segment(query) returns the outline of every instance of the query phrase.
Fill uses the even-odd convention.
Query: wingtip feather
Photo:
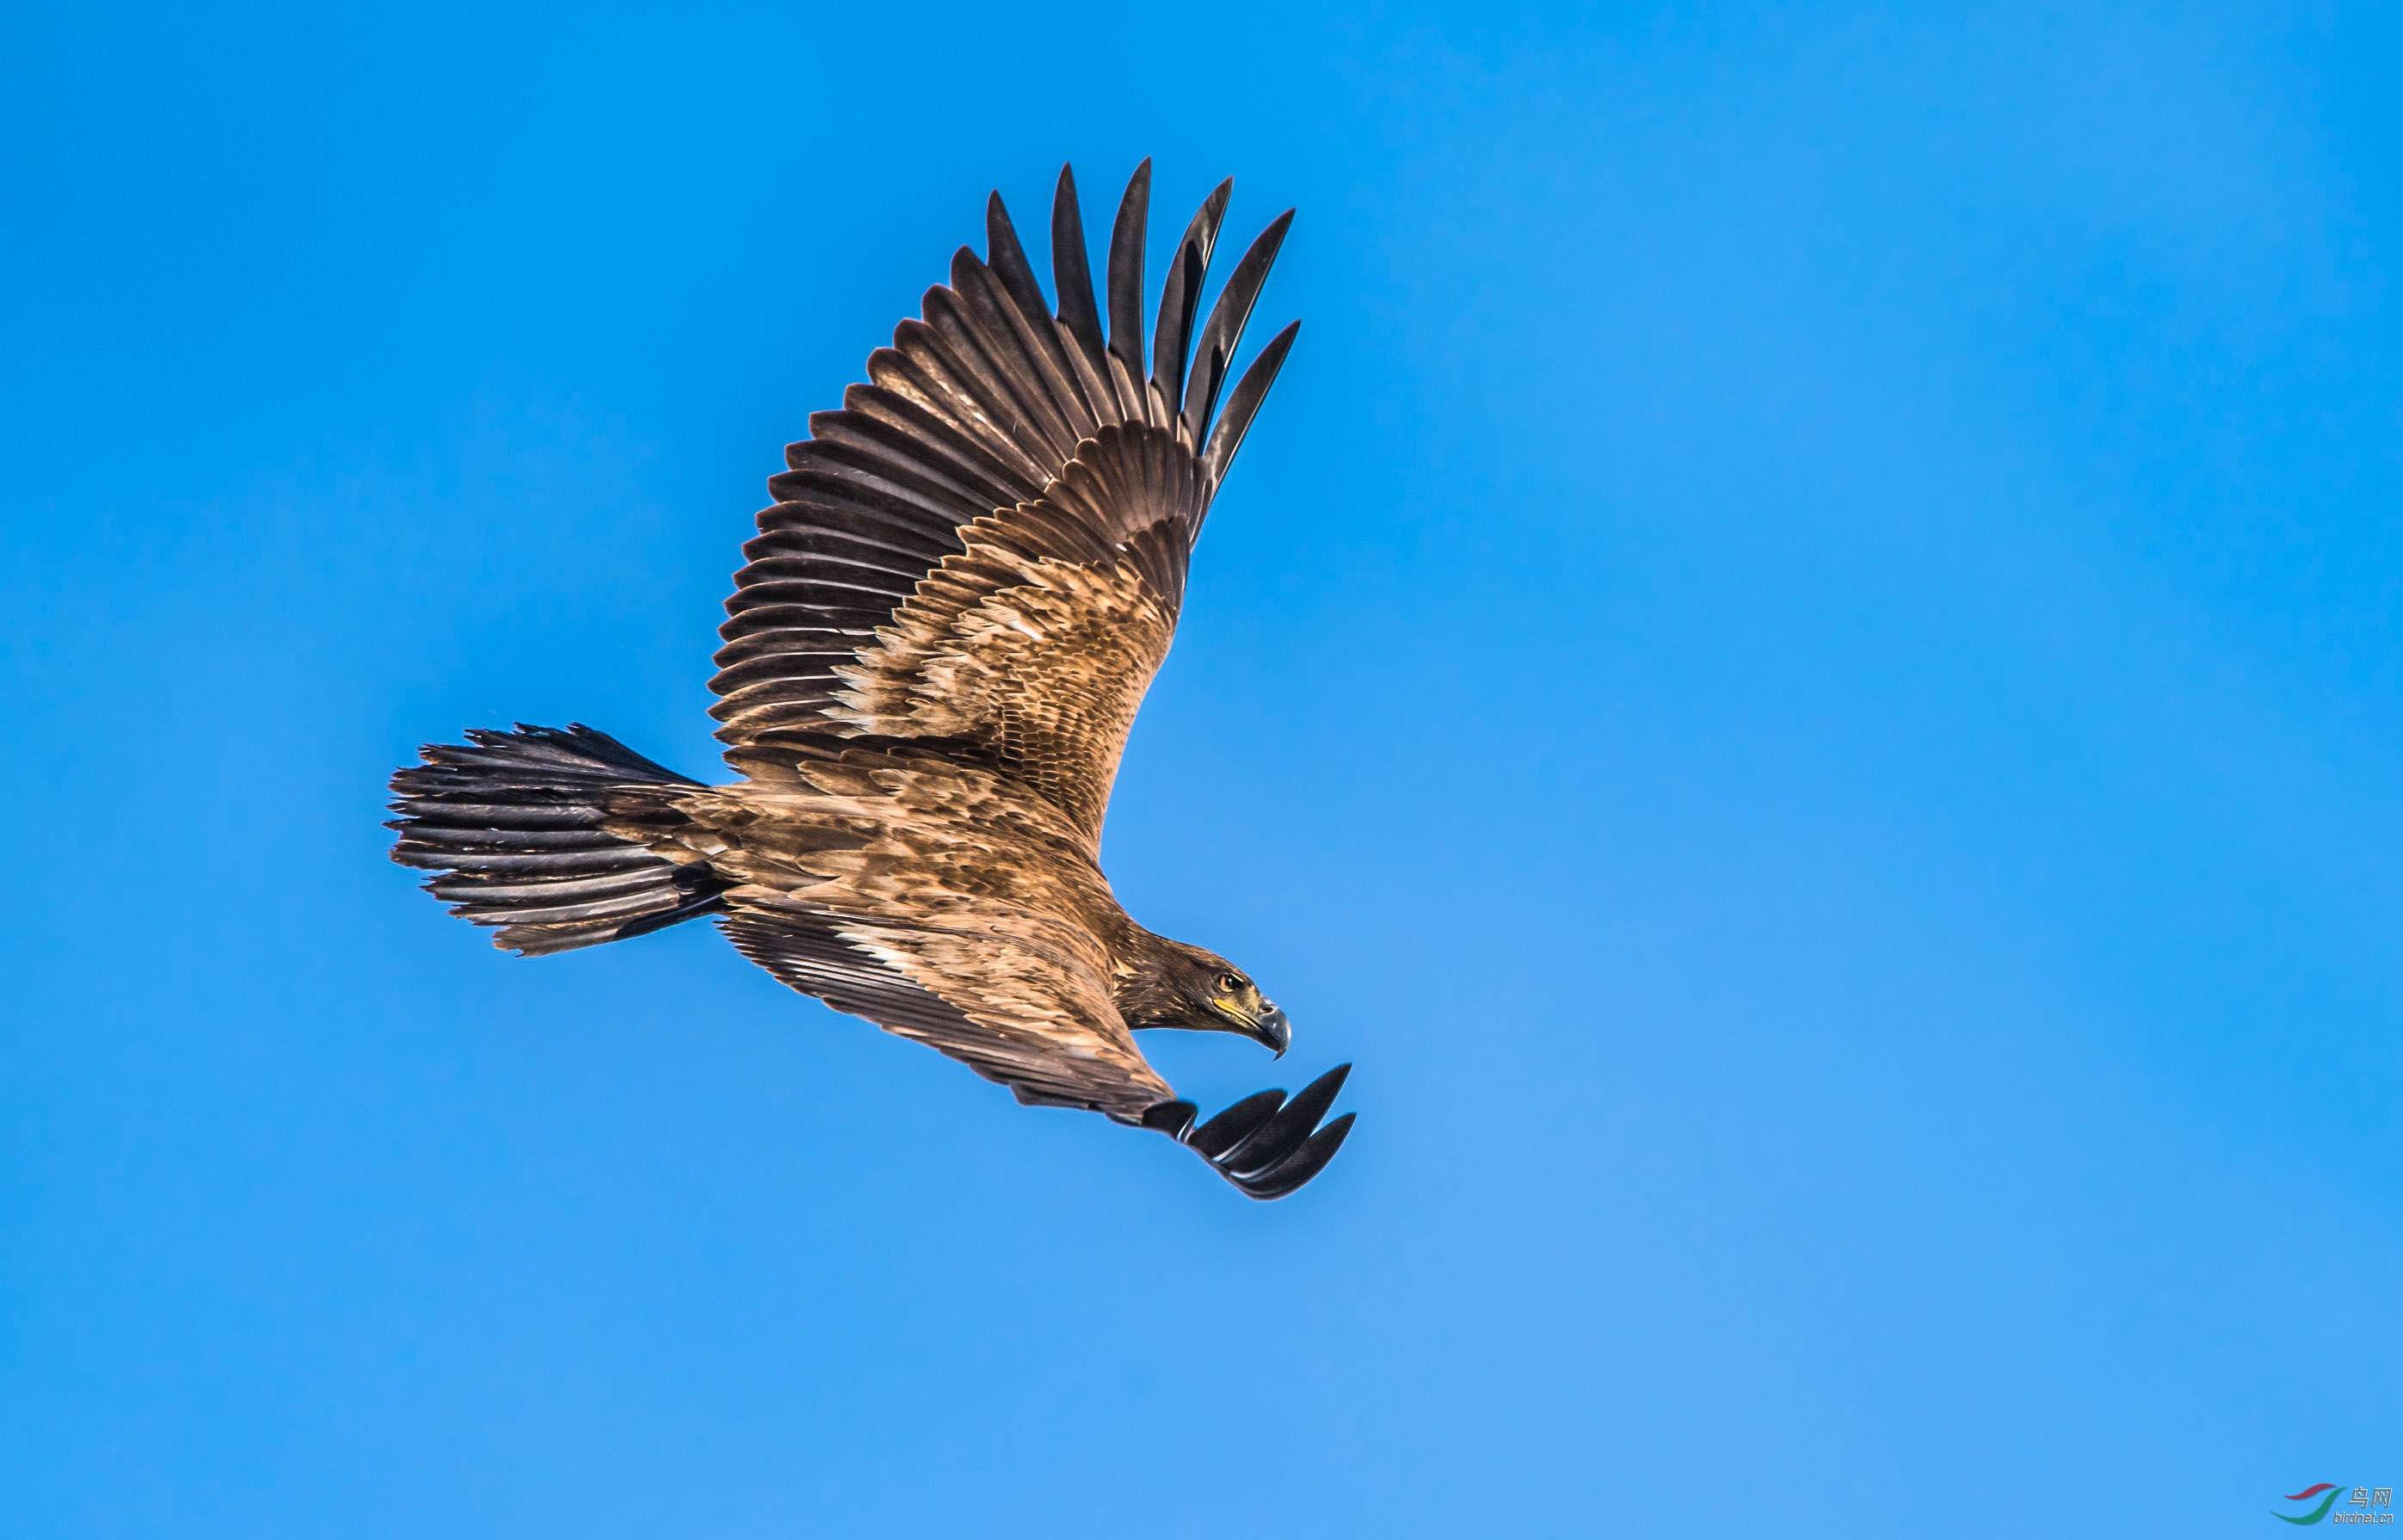
[[[1094,296],[1079,202],[1071,166],[1063,162],[1056,184],[1051,223],[1051,235],[1055,294],[1058,301],[1057,319],[1074,339],[1101,382],[1108,380],[1105,337]]]
[[[1108,352],[1120,362],[1131,381],[1146,380],[1143,302],[1145,245],[1152,160],[1146,157],[1131,177],[1114,221],[1106,282],[1109,316]]]
[[[1267,343],[1237,382],[1202,455],[1203,470],[1213,489],[1221,484],[1250,425],[1299,334],[1300,324],[1298,320],[1289,324]]]
[[[1224,287],[1193,348],[1192,368],[1182,406],[1187,438],[1198,447],[1206,442],[1212,417],[1243,335],[1296,213],[1289,208],[1270,223],[1245,251]]]
[[[1194,338],[1193,324],[1217,232],[1232,190],[1232,177],[1226,178],[1211,191],[1188,225],[1164,282],[1154,332],[1152,382],[1172,417],[1179,411],[1184,395],[1188,353]]]

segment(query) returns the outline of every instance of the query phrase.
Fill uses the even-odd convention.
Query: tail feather
[[[493,944],[527,956],[558,951],[640,935],[723,909],[719,895],[729,884],[702,860],[674,861],[617,830],[669,832],[687,820],[674,804],[682,794],[701,785],[636,754],[608,736],[575,723],[564,730],[520,725],[515,732],[470,730],[467,744],[428,744],[420,751],[424,764],[399,770],[391,781],[395,862],[437,873],[424,886],[460,917],[499,929]]]

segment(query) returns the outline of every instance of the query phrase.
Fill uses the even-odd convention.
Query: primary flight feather
[[[469,743],[431,745],[393,778],[396,862],[436,871],[426,888],[521,955],[568,950],[712,915],[739,950],[791,987],[957,1059],[1029,1103],[1085,1108],[1179,1139],[1251,1197],[1284,1197],[1322,1171],[1350,1131],[1352,1114],[1321,1125],[1349,1068],[1340,1065],[1292,1098],[1264,1090],[1202,1124],[1141,1055],[1132,1033],[1147,1027],[1240,1032],[1283,1054],[1291,1029],[1246,974],[1215,953],[1148,933],[1120,909],[1097,864],[1104,816],[1130,726],[1174,634],[1191,551],[1209,506],[1299,328],[1285,327],[1227,390],[1233,354],[1292,216],[1281,215],[1244,252],[1205,320],[1198,307],[1231,183],[1215,188],[1187,229],[1162,284],[1149,351],[1143,336],[1148,161],[1126,188],[1113,229],[1102,308],[1095,300],[1073,178],[1062,170],[1050,225],[1056,312],[1050,311],[997,193],[989,201],[987,257],[965,249],[836,410],[812,416],[809,438],[789,447],[727,605],[713,713],[739,783],[712,787],[674,773],[589,728],[468,732]]]

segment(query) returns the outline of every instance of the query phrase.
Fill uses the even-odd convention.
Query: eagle
[[[793,989],[953,1058],[1031,1105],[1084,1109],[1176,1139],[1251,1199],[1285,1197],[1323,1171],[1351,1131],[1352,1113],[1324,1122],[1351,1066],[1338,1065],[1295,1095],[1266,1089],[1202,1122],[1142,1055],[1134,1033],[1167,1028],[1242,1034],[1283,1057],[1291,1024],[1247,972],[1211,950],[1153,934],[1125,913],[1098,864],[1104,815],[1129,729],[1175,633],[1190,557],[1209,508],[1299,328],[1287,325],[1227,389],[1236,348],[1293,216],[1287,210],[1253,242],[1196,327],[1231,178],[1213,189],[1187,228],[1161,283],[1146,361],[1145,246],[1152,168],[1146,160],[1119,201],[1098,307],[1072,170],[1060,172],[1049,229],[1056,310],[1048,304],[998,193],[988,199],[986,256],[965,247],[855,383],[787,450],[725,608],[712,712],[734,784],[695,782],[584,726],[466,731],[465,743],[429,744],[391,780],[395,861],[434,873],[424,887],[520,956],[566,952],[709,916],[742,954]]]

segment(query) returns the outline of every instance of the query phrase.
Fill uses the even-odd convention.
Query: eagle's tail
[[[461,917],[500,929],[493,944],[526,956],[563,950],[639,935],[721,909],[719,895],[729,885],[697,853],[681,862],[655,853],[653,843],[680,851],[670,837],[688,821],[674,804],[701,784],[657,765],[602,733],[576,724],[563,730],[521,725],[515,732],[469,730],[469,744],[426,744],[422,765],[402,768],[392,778],[396,862],[437,872],[424,886]],[[663,838],[647,845],[641,837],[655,832]]]

